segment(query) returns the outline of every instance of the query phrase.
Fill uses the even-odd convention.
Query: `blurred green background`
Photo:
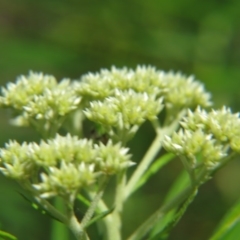
[[[224,104],[229,105],[235,111],[240,111],[240,20],[240,0],[201,0],[156,1],[151,0],[119,1],[83,1],[43,0],[39,1],[29,0],[0,0],[0,80],[2,86],[11,81],[15,81],[17,75],[27,74],[29,70],[40,71],[54,75],[59,79],[66,77],[75,79],[84,73],[97,71],[101,68],[110,68],[112,64],[121,67],[125,66],[135,68],[137,64],[155,65],[158,69],[180,71],[188,75],[193,74],[205,84],[207,90],[212,92],[216,109]],[[240,162],[237,158],[215,175],[214,179],[201,188],[198,196],[169,238],[173,240],[201,240],[208,239],[216,225],[226,211],[240,196]],[[50,222],[48,218],[35,212],[20,196],[17,184],[0,176],[0,227],[18,236],[20,240],[48,240]],[[181,169],[181,164],[176,160],[170,164],[150,180],[151,188],[144,188],[133,196],[133,202],[128,204],[125,215],[130,214],[129,218],[124,221],[125,226],[139,223],[160,204],[167,190]],[[7,112],[0,110],[0,146],[9,139],[26,140],[38,140],[32,130],[9,127]],[[132,144],[136,160],[142,155],[147,146],[151,141],[153,133],[148,134],[149,129],[147,123]],[[130,226],[125,228],[125,234],[129,233]]]

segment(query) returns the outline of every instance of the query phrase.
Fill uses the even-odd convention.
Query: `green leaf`
[[[211,240],[234,240],[239,239],[240,233],[240,199],[227,213],[220,223],[218,227],[213,235],[210,239]]]
[[[89,227],[91,225],[97,221],[103,218],[109,214],[112,213],[115,207],[112,207],[112,208],[99,214],[94,217],[86,224],[85,228]]]
[[[146,183],[149,178],[156,173],[165,165],[175,157],[175,155],[171,153],[166,153],[168,154],[165,154],[156,160],[154,162],[148,169],[145,173],[140,179],[136,185],[134,191],[135,191],[139,188]]]
[[[42,215],[43,213],[45,216],[45,214],[58,221],[62,223],[62,221],[61,221],[57,218],[52,215],[49,211],[45,209],[34,200],[20,192],[19,193],[26,201],[30,203],[32,207],[38,211],[40,211]]]
[[[189,173],[188,175],[187,171],[183,170],[174,182],[167,194],[165,198],[164,203],[169,201],[173,199],[175,197],[184,189],[190,184]]]
[[[0,239],[9,240],[17,240],[17,238],[9,233],[5,232],[0,230]]]
[[[80,194],[78,194],[77,197],[77,199],[85,205],[89,207],[90,205],[90,201]]]
[[[191,203],[195,197],[197,193],[197,187],[196,189],[192,191],[192,193],[177,210],[174,211],[174,210],[170,212],[171,214],[171,218],[169,218],[169,221],[165,227],[159,232],[156,231],[152,233],[151,239],[150,237],[149,240],[157,240],[166,239],[168,236],[173,227],[175,226],[184,214]]]
[[[170,228],[170,226],[174,227],[174,223],[178,221],[182,215],[177,215],[178,211],[177,212],[178,208],[176,208],[171,211],[167,213],[164,217],[159,223],[155,225],[151,231],[149,236],[153,239],[157,239],[155,238],[159,236],[164,232],[162,231],[166,232],[167,227]],[[164,203],[168,202],[175,198],[182,190],[186,188],[189,183],[189,176],[185,170],[184,170],[177,178],[171,187],[167,194],[165,198]],[[161,238],[159,237],[158,240],[163,239],[165,239],[163,235],[162,234]],[[178,210],[181,211],[181,210],[182,209]],[[176,217],[179,216],[179,218]]]

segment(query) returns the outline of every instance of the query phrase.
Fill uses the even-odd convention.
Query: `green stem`
[[[93,199],[90,206],[87,211],[83,218],[81,224],[83,229],[85,227],[91,219],[94,213],[95,212],[98,205],[99,201],[102,197],[107,184],[109,179],[109,177],[105,177],[102,182],[96,195]]]
[[[19,183],[22,187],[23,188],[29,191],[33,196],[36,201],[42,208],[48,212],[55,218],[62,222],[63,224],[67,224],[68,220],[67,216],[62,213],[45,199],[40,197],[39,198],[39,193],[32,187],[31,182],[27,180],[28,181],[19,181]]]
[[[62,213],[52,205],[46,200],[39,197],[35,196],[35,200],[48,212],[52,214],[51,215],[60,221],[64,224],[67,224],[68,220],[68,218]],[[54,219],[53,221],[55,221]]]
[[[117,176],[116,190],[115,199],[114,203],[115,205],[114,211],[106,216],[102,219],[102,223],[104,224],[105,228],[104,232],[103,232],[105,240],[121,240],[121,215],[123,200],[124,200],[123,195],[123,191],[125,184],[126,176],[126,172],[124,171]],[[101,212],[105,212],[109,210],[108,208],[102,199],[101,198],[98,204],[98,210]]]
[[[106,240],[119,239],[117,240],[121,239],[120,234],[116,225],[114,225],[113,214],[109,214],[101,220],[105,227],[104,232],[103,231],[104,238],[102,239]],[[99,201],[98,208],[100,212],[105,212],[109,210],[108,208],[102,199]]]
[[[121,226],[122,228],[121,215],[123,206],[124,198],[124,190],[126,182],[126,170],[123,170],[117,177],[116,191],[115,198],[115,208],[112,214],[113,220],[112,224],[113,224],[117,232],[117,233],[114,234],[118,234],[113,238],[116,240],[121,240]]]
[[[164,136],[164,134],[157,134],[153,142],[148,150],[140,163],[128,182],[126,187],[125,190],[125,197],[124,195],[125,200],[132,194],[134,190],[136,185],[143,174],[154,159],[159,151],[160,151],[161,146],[161,142]]]
[[[74,210],[74,203],[75,197],[73,194],[72,196],[68,196],[70,197],[66,199],[67,211],[68,221],[66,225],[67,225],[77,240],[89,240],[89,238],[87,234],[82,226],[82,224],[78,222],[78,220],[75,215]]]
[[[190,165],[188,161],[189,160],[184,157],[184,156],[180,156],[181,162],[182,160],[183,165],[189,176],[190,180],[191,183],[194,188],[196,184],[195,170],[194,172],[194,170]]]
[[[178,115],[174,121],[170,124],[170,126],[162,128],[155,128],[157,134],[153,142],[146,153],[135,171],[128,182],[126,188],[124,189],[125,193],[124,199],[126,200],[134,191],[136,189],[135,187],[141,177],[155,158],[158,153],[161,149],[162,145],[162,141],[165,135],[170,135],[178,128],[179,124],[179,120],[185,115],[186,111],[187,110],[182,110]],[[157,126],[156,124],[153,126]]]
[[[89,240],[89,238],[87,234],[84,230],[74,214],[73,212],[69,218],[68,225],[69,228],[72,232],[77,240]]]
[[[208,175],[209,175],[209,171],[208,173],[204,168],[204,170],[200,172],[197,178],[196,182],[196,186],[193,188],[192,184],[185,189],[173,199],[161,207],[156,211],[130,236],[127,240],[141,240],[151,229],[155,224],[159,223],[168,212],[177,207],[190,195],[191,195],[193,191],[197,188],[204,182],[205,182]]]
[[[55,239],[62,240],[68,240],[69,238],[69,233],[67,228],[61,223],[57,221],[53,220],[51,224],[51,235],[50,239],[53,240],[57,240]],[[66,206],[64,202],[59,198],[55,198],[54,201],[54,206],[61,212],[66,212]]]

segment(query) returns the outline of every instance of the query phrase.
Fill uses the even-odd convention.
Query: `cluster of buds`
[[[0,106],[13,109],[16,117],[12,122],[17,125],[23,126],[24,125],[32,125],[38,128],[42,127],[45,131],[49,131],[52,126],[51,123],[57,124],[61,122],[61,118],[65,117],[69,113],[78,108],[81,98],[82,97],[77,96],[69,79],[63,79],[59,84],[53,75],[44,75],[41,73],[30,72],[28,76],[20,76],[15,83],[8,83],[7,87],[2,89],[2,95],[0,98]]]
[[[106,128],[115,128],[121,131],[127,130],[134,129],[141,125],[144,121],[157,119],[157,116],[163,108],[162,102],[162,98],[156,99],[154,95],[150,96],[146,93],[137,93],[130,89],[131,90],[126,91],[122,91],[116,90],[116,95],[113,97],[109,97],[101,101],[94,101],[90,102],[90,107],[84,111],[86,117],[92,121],[102,125]]]
[[[48,142],[42,141],[39,145],[35,143],[24,143],[21,145],[14,141],[10,141],[6,146],[0,150],[0,171],[7,176],[15,179],[19,181],[29,181],[36,190],[40,192],[41,197],[49,197],[57,195],[64,196],[71,194],[75,195],[81,188],[93,184],[99,176],[116,174],[129,167],[134,164],[130,159],[127,148],[123,148],[120,144],[113,144],[110,139],[106,145],[101,143],[99,144],[93,144],[91,140],[83,139],[79,139],[75,136],[70,136],[69,134],[65,137],[58,135],[53,139],[46,141]],[[35,176],[40,173],[40,178]]]
[[[193,76],[187,77],[181,74],[182,73],[166,72],[157,70],[153,67],[149,66],[138,66],[135,70],[126,68],[120,69],[113,67],[109,70],[104,69],[95,74],[91,73],[87,74],[82,77],[80,82],[75,83],[76,92],[84,98],[90,100],[102,100],[110,96],[116,97],[116,88],[120,91],[127,91],[130,89],[137,93],[144,93],[157,99],[164,97],[164,104],[168,107],[176,107],[182,108],[195,107],[198,105],[205,107],[211,105],[210,98],[210,94],[206,92],[203,85],[199,82],[195,80]]]
[[[213,169],[221,164],[221,162],[231,151],[240,153],[240,122],[239,113],[233,114],[229,108],[223,107],[220,111],[213,110],[208,113],[199,107],[193,112],[189,110],[187,115],[180,124],[182,127],[179,131],[174,133],[171,137],[166,136],[163,142],[165,149],[178,155],[187,157],[188,161],[193,169],[202,163],[209,169]]]
[[[138,66],[135,70],[126,68],[120,69],[113,67],[109,70],[103,70],[95,74],[90,73],[85,75],[78,81],[72,81],[64,79],[58,83],[53,76],[30,72],[28,76],[20,76],[15,83],[9,83],[6,88],[2,88],[2,95],[0,99],[0,106],[13,109],[19,125],[27,124],[33,126],[39,130],[47,140],[37,143],[21,144],[11,140],[6,146],[0,150],[0,171],[7,176],[22,181],[29,181],[34,189],[40,193],[42,197],[48,197],[59,195],[75,194],[83,187],[94,183],[99,176],[116,174],[133,165],[127,148],[121,147],[134,135],[141,125],[147,120],[151,122],[158,121],[159,114],[164,108],[168,111],[180,111],[185,108],[200,106],[205,107],[210,105],[210,94],[205,91],[203,85],[192,77],[186,77],[180,73],[166,72],[157,70],[153,67]],[[76,117],[73,113],[80,113],[106,131],[110,138],[106,144],[100,143],[95,145],[91,140],[81,139],[68,135],[64,137],[56,134],[67,116]],[[165,144],[167,148],[178,145],[167,140]],[[184,134],[180,133],[179,139],[185,139]],[[223,150],[219,147],[220,154]]]
[[[125,68],[119,69],[114,67],[110,70],[105,69],[95,74],[90,73],[82,77],[80,82],[75,82],[75,90],[82,98],[85,109],[84,113],[89,120],[105,127],[107,132],[113,137],[124,131],[129,133],[128,140],[136,132],[141,124],[147,120],[152,121],[156,120],[161,110],[165,107],[170,117],[174,118],[175,114],[185,108],[194,108],[199,105],[205,107],[211,105],[210,98],[210,94],[205,91],[203,85],[192,77],[186,77],[179,73],[159,71],[152,67],[139,66],[134,70]],[[118,137],[118,140],[124,140]]]

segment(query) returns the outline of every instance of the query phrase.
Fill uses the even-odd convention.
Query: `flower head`
[[[28,76],[22,76],[17,79],[16,83],[9,83],[6,88],[2,88],[2,97],[0,97],[0,105],[4,107],[12,108],[17,115],[17,120],[13,123],[21,125],[26,125],[33,121],[37,121],[41,120],[45,122],[53,122],[66,115],[71,112],[77,108],[80,102],[81,98],[76,95],[70,80],[65,79],[58,83],[56,79],[52,76],[39,73],[30,72]]]
[[[173,152],[176,154],[186,156],[191,162],[193,166],[197,163],[198,156],[201,155],[202,160],[205,165],[210,168],[216,167],[227,154],[230,150],[240,152],[240,121],[239,114],[232,114],[230,109],[224,107],[220,110],[213,110],[208,113],[200,108],[198,108],[193,112],[189,110],[187,115],[181,123],[182,127],[178,132],[173,134],[172,137],[166,136],[163,143],[165,148],[169,151]]]
[[[113,144],[111,140],[106,144],[108,145],[105,145],[101,143],[99,145],[95,145],[95,149],[97,150],[96,167],[102,172],[109,175],[118,173],[119,172],[135,164],[134,162],[130,161],[130,159],[131,155],[127,154],[127,153],[129,149],[121,147],[121,144],[119,143],[115,145]]]
[[[94,101],[90,103],[90,107],[86,109],[84,113],[90,120],[103,125],[115,127],[121,129],[130,129],[130,127],[135,125],[140,126],[144,121],[157,119],[157,116],[163,107],[162,103],[162,99],[157,98],[153,95],[150,96],[146,93],[137,93],[131,89],[123,92],[122,91],[116,90],[115,96],[107,98],[103,101]]]
[[[101,144],[93,144],[91,140],[83,139],[68,134],[67,136],[63,136],[57,135],[54,139],[50,139],[47,141],[42,141],[38,144],[33,142],[20,144],[15,141],[10,141],[5,148],[0,149],[0,172],[11,178],[21,181],[26,179],[33,183],[33,187],[38,190],[41,197],[47,198],[58,195],[63,196],[71,195],[76,196],[76,193],[81,189],[94,183],[97,178],[101,175],[109,175],[116,174],[125,169],[133,165],[133,163],[130,159],[127,148],[123,148],[120,143],[114,145],[110,140],[107,145]]]
[[[29,150],[28,146],[25,142],[21,145],[15,141],[10,141],[10,142],[6,144],[5,148],[0,149],[0,172],[7,176],[18,180],[25,179],[29,178],[34,171],[33,171],[36,167],[36,166],[32,160],[31,156],[31,152]]]
[[[120,91],[125,91],[132,90],[137,93],[145,93],[150,96],[164,97],[164,102],[168,108],[176,107],[181,108],[195,107],[199,105],[203,107],[211,105],[210,99],[211,95],[205,91],[204,86],[199,81],[195,80],[193,76],[187,77],[183,74],[158,70],[154,67],[148,66],[137,66],[137,69],[130,69],[124,68],[120,69],[112,66],[111,70],[103,69],[97,74],[90,73],[82,77],[80,82],[75,81],[75,88],[77,93],[90,101],[95,100],[102,100],[108,97],[116,95],[116,88]]]
[[[50,167],[49,170],[50,170],[49,174],[43,173],[41,175],[41,182],[33,185],[35,189],[39,191],[41,194],[40,196],[43,198],[48,198],[56,195],[65,197],[71,195],[76,195],[80,188],[87,186],[93,183],[98,175],[94,171],[94,165],[86,165],[84,162],[76,166],[75,164],[69,163],[68,164],[62,161],[60,167],[61,168],[55,167]]]

